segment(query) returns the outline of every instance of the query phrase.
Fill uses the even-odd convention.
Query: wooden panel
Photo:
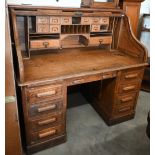
[[[35,103],[43,101],[51,100],[59,98],[62,96],[62,85],[46,85],[42,86],[34,87],[27,89],[27,94],[28,102],[31,103]]]
[[[13,154],[18,155],[22,155],[22,147],[20,134],[20,130],[18,117],[18,113],[16,99],[14,102],[6,103],[2,103],[5,104],[5,155],[11,155]],[[8,15],[8,11],[6,7],[6,11],[5,30],[5,97],[9,97],[10,96],[15,97],[15,88],[13,64],[12,51],[10,33]]]
[[[22,149],[20,137],[20,130],[19,126],[17,110],[16,103],[7,103],[5,106],[5,150],[6,155],[12,155],[12,151],[15,155],[22,155]]]
[[[130,2],[124,2],[123,5],[123,9],[126,13],[129,18],[131,26],[132,29],[135,36],[137,36],[138,24],[139,21],[140,7],[141,6],[140,3]]]

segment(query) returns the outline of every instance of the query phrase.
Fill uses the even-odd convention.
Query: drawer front
[[[81,24],[84,25],[90,25],[91,23],[91,19],[88,17],[81,17]]]
[[[29,109],[29,116],[32,117],[36,117],[49,114],[57,112],[61,110],[62,110],[63,102],[62,100],[55,100],[51,101],[41,102],[38,104],[30,104]]]
[[[102,74],[96,74],[98,75],[84,76],[76,78],[72,78],[67,80],[67,85],[71,86],[69,85],[75,85],[84,83],[89,82],[100,80],[102,80]]]
[[[140,86],[140,82],[136,82],[138,83],[134,83],[124,84],[119,86],[118,91],[120,93],[125,93],[132,92],[139,91]]]
[[[36,28],[38,34],[39,33],[49,33],[49,25],[42,24],[38,24]]]
[[[27,94],[27,98],[28,102],[34,104],[32,103],[37,103],[43,101],[51,100],[59,98],[63,97],[62,96],[62,85],[49,85],[44,86],[40,86],[27,89],[26,94]]]
[[[50,25],[50,33],[60,33],[60,26],[58,25]]]
[[[72,18],[70,17],[62,17],[61,20],[61,24],[64,25],[71,25],[72,23]]]
[[[42,142],[46,140],[51,139],[55,137],[59,136],[65,133],[65,127],[63,124],[58,126],[48,128],[40,131],[31,133],[30,138],[30,143],[31,145],[37,143]]]
[[[144,70],[143,69],[141,70],[129,70],[125,71],[122,73],[121,82],[122,83],[134,82],[135,81],[136,82],[137,81],[141,82],[143,76]]]
[[[126,106],[121,106],[114,109],[113,112],[113,117],[121,117],[129,115],[134,113],[134,109],[135,109],[133,105],[124,105]]]
[[[63,121],[64,121],[62,113],[59,113],[55,115],[50,115],[50,116],[38,119],[31,121],[30,120],[31,131],[35,132],[34,131],[42,130],[42,129],[57,125],[59,125],[57,124]]]
[[[130,105],[131,106],[135,106],[136,101],[137,97],[137,93],[130,93],[126,95],[121,95],[117,97],[117,102],[116,107],[125,106]]]
[[[61,19],[59,18],[61,17],[50,17],[50,24],[60,24]]]
[[[46,39],[42,40],[31,40],[30,43],[30,48],[33,49],[48,48],[59,48],[60,47],[60,43],[58,39]]]
[[[37,16],[36,19],[36,23],[39,24],[49,24],[49,17],[45,16]]]
[[[91,28],[91,32],[99,32],[100,30],[100,25],[92,25]]]
[[[103,37],[90,37],[89,42],[90,45],[94,45],[105,44],[111,44],[112,42],[112,36],[105,36]]]
[[[91,23],[94,24],[100,24],[100,18],[99,17],[96,17],[92,18],[92,19]]]
[[[100,21],[100,24],[107,25],[109,25],[109,18],[107,17],[102,17]]]

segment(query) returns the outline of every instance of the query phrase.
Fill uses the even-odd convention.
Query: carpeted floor
[[[63,144],[38,152],[33,155],[150,155],[150,145],[148,137],[146,135],[147,116],[149,109],[149,105],[150,100],[149,95],[151,94],[144,92],[140,92],[135,118],[132,120],[109,127],[108,127],[96,112],[89,104],[85,104],[77,107],[71,108],[67,110],[67,142]],[[69,102],[87,102],[81,95],[80,93],[76,93],[69,96]]]

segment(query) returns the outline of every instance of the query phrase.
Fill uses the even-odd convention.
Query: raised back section
[[[114,34],[119,35],[115,31],[116,29],[119,33],[120,23],[122,19],[123,13],[117,10],[113,11],[106,10],[104,11],[100,9],[96,10],[90,9],[59,9],[54,8],[48,9],[31,9],[23,10],[17,9],[12,9],[12,14],[15,14],[16,18],[16,22],[14,24],[16,25],[18,34],[18,38],[20,45],[21,50],[26,57],[30,57],[34,50],[35,51],[48,50],[52,51],[52,49],[70,48],[81,47],[87,47],[94,46],[111,50],[116,47],[114,39],[116,40],[116,37],[114,37]]]

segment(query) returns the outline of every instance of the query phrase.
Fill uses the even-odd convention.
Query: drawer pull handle
[[[48,48],[49,44],[49,42],[43,42],[43,46],[46,48]]]
[[[38,124],[39,125],[44,125],[55,122],[56,120],[55,116],[54,118],[48,119],[43,121],[39,121]]]
[[[76,84],[84,82],[84,80],[82,79],[78,79],[80,80],[76,80],[72,83]]]
[[[119,112],[125,112],[130,110],[132,108],[130,107],[126,107],[128,108],[119,109]]]
[[[131,75],[126,75],[125,78],[127,79],[134,78],[138,77],[138,74],[129,74]]]
[[[53,95],[57,94],[56,93],[56,91],[54,90],[51,91],[39,93],[38,92],[37,97],[43,97]]]
[[[42,112],[55,109],[56,108],[56,104],[54,104],[49,106],[38,108],[38,112]]]
[[[124,87],[123,90],[126,91],[135,89],[135,86],[127,86],[129,87]]]
[[[97,19],[92,20],[95,22],[99,22],[99,20]]]
[[[99,43],[102,44],[103,40],[104,39],[99,39]]]
[[[50,136],[56,134],[56,130],[52,130],[44,133],[40,133],[39,136],[39,138],[44,138],[48,136]]]
[[[125,97],[127,98],[122,98],[121,101],[123,102],[127,102],[133,100],[133,97]]]

